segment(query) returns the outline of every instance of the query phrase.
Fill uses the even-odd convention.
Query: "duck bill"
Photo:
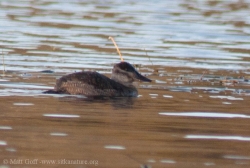
[[[147,82],[149,82],[153,81],[140,74],[136,71],[135,74],[135,78],[139,80]]]

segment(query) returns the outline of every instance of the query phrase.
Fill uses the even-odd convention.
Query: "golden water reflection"
[[[249,165],[249,159],[241,159],[249,157],[249,124],[248,120],[250,115],[248,106],[249,98],[249,84],[247,80],[243,81],[232,73],[225,86],[221,81],[225,78],[217,74],[226,74],[228,71],[218,71],[212,75],[199,78],[200,74],[196,74],[191,69],[178,72],[180,68],[165,69],[159,75],[145,71],[150,79],[164,81],[164,83],[155,82],[149,83],[135,83],[139,89],[139,98],[119,98],[89,99],[85,97],[62,95],[45,95],[41,92],[51,85],[52,78],[44,74],[36,78],[37,73],[32,73],[29,78],[24,77],[18,78],[19,74],[12,74],[12,82],[1,81],[1,92],[7,89],[4,96],[0,97],[1,115],[0,139],[2,152],[1,158],[11,159],[16,158],[20,159],[59,160],[64,162],[60,159],[98,161],[98,167],[136,167],[144,166],[161,167],[188,167],[244,165]],[[49,165],[38,163],[37,167],[45,167]],[[96,167],[89,163],[86,167]],[[73,163],[67,166],[74,167]],[[230,82],[239,79],[237,82]],[[242,156],[238,158],[232,156]]]

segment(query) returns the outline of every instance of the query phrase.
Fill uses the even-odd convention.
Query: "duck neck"
[[[111,78],[113,80],[116,82],[128,87],[132,87],[133,86],[132,82],[128,81],[124,81],[123,78],[115,75],[112,75]]]
[[[113,69],[112,72],[111,79],[115,81],[128,87],[134,86],[133,85],[133,79],[127,74],[121,71]]]

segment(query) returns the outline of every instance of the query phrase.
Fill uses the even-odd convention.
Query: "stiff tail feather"
[[[58,94],[63,93],[61,91],[57,91],[52,89],[53,90],[48,90],[41,93],[48,94]]]

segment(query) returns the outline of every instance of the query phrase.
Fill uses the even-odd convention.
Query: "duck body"
[[[122,63],[115,64],[112,70],[112,74],[111,79],[97,72],[86,71],[74,73],[72,74],[66,75],[57,80],[54,89],[43,92],[45,93],[60,94],[83,95],[89,97],[97,97],[101,96],[110,97],[135,97],[138,95],[138,91],[132,83],[135,79],[137,79],[150,82],[151,80],[143,76],[136,71],[132,65],[126,62],[120,62]]]

